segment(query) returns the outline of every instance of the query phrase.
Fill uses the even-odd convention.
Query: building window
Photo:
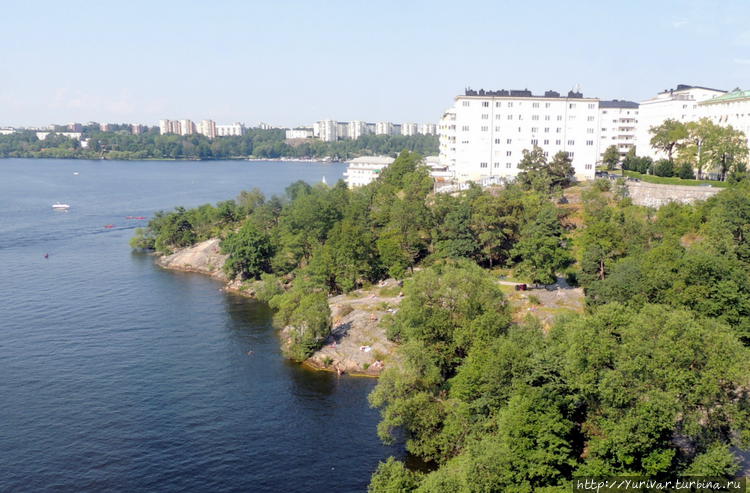
[[[495,132],[500,132],[501,127],[499,126],[495,126],[494,128]]]
[[[546,103],[545,104],[545,108],[550,108],[551,104],[548,102]]]
[[[506,156],[510,157],[512,155],[512,151],[506,151]]]
[[[522,120],[522,115],[519,114],[518,116],[518,120]]]
[[[494,168],[498,168],[500,167],[500,163],[499,162],[495,162],[494,164]]]
[[[556,128],[556,133],[561,133],[561,128],[557,127],[559,128]]]
[[[549,129],[550,131],[549,127],[545,127],[544,130],[545,133],[549,133]]]
[[[570,109],[574,109],[576,106],[576,104],[574,103],[570,103],[569,106]]]
[[[576,116],[574,115],[569,115],[569,120],[571,121],[576,119]]]
[[[567,143],[567,145],[571,145],[569,146],[575,145],[575,144],[574,140],[568,140]]]
[[[470,101],[463,101],[462,103],[463,107],[469,107],[470,105]]]
[[[594,121],[595,117],[593,116],[588,116],[587,121]]]
[[[544,151],[543,153],[545,157],[548,157],[549,155],[548,151]]]
[[[538,145],[538,139],[531,139],[531,144],[534,146]]]
[[[532,133],[536,133],[538,132],[538,128],[536,127],[532,127],[531,130]]]
[[[557,115],[557,121],[562,121],[562,115]]]
[[[555,141],[557,146],[561,145],[561,139],[560,141],[559,139]]]
[[[592,128],[588,128],[587,131],[587,133],[592,134],[594,133],[594,129]]]
[[[489,102],[485,101],[482,102],[482,107],[489,107]]]
[[[535,108],[539,108],[539,104],[538,102],[534,102],[533,104],[532,102],[532,107]]]
[[[486,168],[488,167],[488,163],[486,162],[481,162],[480,165],[481,168]]]
[[[589,103],[588,105],[588,109],[595,109],[595,103]]]
[[[499,108],[501,107],[501,103],[502,102],[498,101],[495,103],[495,107]]]
[[[586,143],[587,146],[592,146],[594,142],[593,140],[587,140]]]
[[[507,139],[506,142],[506,144],[510,144],[512,143],[512,139]]]
[[[507,118],[508,120],[512,120],[513,119],[513,115],[509,114],[508,116],[507,114]]]
[[[481,131],[486,132],[488,131],[489,127],[487,126],[481,126]]]
[[[495,144],[499,144],[501,143],[501,139],[497,138],[495,140],[494,138],[494,142]]]
[[[539,120],[539,116],[537,115],[532,115],[532,119],[533,121],[537,121]]]
[[[574,157],[574,153],[569,151],[570,152],[567,152],[568,157],[571,159]]]
[[[506,164],[506,168],[510,169],[512,167],[512,163],[508,162]]]
[[[593,165],[591,164],[586,164],[585,167],[586,170],[590,170],[593,169]]]
[[[488,114],[482,114],[481,117],[481,119],[486,120],[490,117],[489,116]]]
[[[499,120],[501,119],[501,115],[500,114],[496,114],[496,118],[494,119]]]
[[[513,102],[508,102],[507,106],[510,108],[511,107],[513,107]]]
[[[544,145],[549,145],[549,140],[547,139],[546,138],[543,142]]]

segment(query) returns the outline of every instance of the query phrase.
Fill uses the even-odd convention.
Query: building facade
[[[636,146],[636,136],[638,121],[639,104],[631,101],[609,100],[611,101],[599,101],[599,140],[598,161],[601,162],[604,153],[612,144],[616,147],[621,157],[625,156],[630,150]]]
[[[455,98],[453,107],[445,112],[440,124],[440,163],[451,165],[456,179],[462,181],[512,180],[520,171],[518,165],[523,156],[523,150],[539,146],[550,160],[557,152],[563,151],[570,157],[578,179],[593,179],[598,158],[598,132],[599,100],[595,98],[586,98],[579,92],[570,91],[565,97],[554,91],[548,91],[543,95],[534,95],[528,90],[473,91],[469,90]]]
[[[370,157],[360,157],[349,161],[348,167],[344,175],[345,181],[350,188],[353,188],[367,185],[375,180],[380,174],[382,170],[394,162],[394,158],[386,156],[372,156]]]
[[[401,126],[401,135],[407,136],[411,136],[419,134],[418,133],[418,125],[415,123],[403,123]]]
[[[670,89],[659,93],[654,97],[640,103],[639,108],[638,122],[636,133],[637,155],[646,156],[655,160],[666,158],[666,154],[650,146],[651,136],[650,129],[661,124],[666,120],[671,119],[684,123],[698,120],[701,116],[699,103],[723,95],[726,91],[697,86],[680,84],[674,89]]]
[[[233,123],[235,124],[221,125],[216,125],[216,136],[243,136],[245,128],[241,123]]]
[[[296,127],[298,128],[287,129],[285,132],[285,139],[306,139],[314,137],[314,132],[312,128],[302,127]]]
[[[367,123],[362,121],[352,121],[348,123],[348,137],[355,140],[359,138],[360,136],[367,135],[368,131]]]
[[[736,89],[727,93],[698,103],[698,116],[701,118],[707,118],[717,125],[730,126],[745,133],[748,140],[748,145],[750,148],[750,90],[744,90]]]
[[[375,135],[393,135],[394,129],[394,125],[390,122],[377,122],[376,125]]]

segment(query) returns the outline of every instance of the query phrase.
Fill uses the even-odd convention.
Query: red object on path
[[[115,228],[114,227],[114,225],[110,224],[106,225],[105,224],[104,228],[109,229]]]

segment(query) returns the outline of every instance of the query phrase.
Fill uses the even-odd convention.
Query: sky
[[[260,121],[280,126],[304,125],[323,119],[407,122],[436,122],[463,88],[553,90],[566,92],[578,84],[585,96],[640,101],[681,83],[726,89],[750,88],[750,0],[740,0],[518,1],[342,1],[133,0],[124,2],[39,0],[32,2],[5,2],[0,11],[0,127],[91,121],[157,124],[159,119],[212,119],[220,123],[242,122],[255,126]]]

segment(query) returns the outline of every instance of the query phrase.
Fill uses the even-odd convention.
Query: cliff
[[[157,259],[157,264],[164,268],[204,274],[226,282],[229,280],[222,269],[228,255],[222,254],[219,247],[220,239],[211,239],[187,248],[182,249],[170,255],[162,256]]]

